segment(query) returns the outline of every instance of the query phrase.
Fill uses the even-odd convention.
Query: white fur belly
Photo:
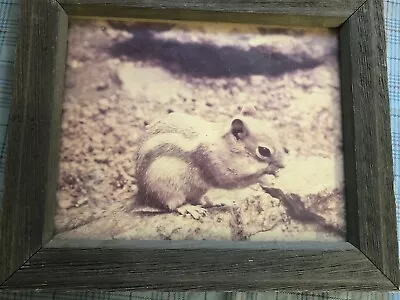
[[[177,157],[171,157],[165,156],[157,159],[150,165],[146,173],[145,178],[146,185],[148,189],[153,191],[156,194],[160,196],[174,192],[181,194],[189,201],[195,200],[201,196],[207,191],[208,187],[197,170],[184,160]]]

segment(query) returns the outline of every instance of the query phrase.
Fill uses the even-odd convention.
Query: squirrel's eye
[[[271,152],[268,148],[260,146],[259,145],[258,150],[259,154],[264,157],[269,157],[271,156]]]

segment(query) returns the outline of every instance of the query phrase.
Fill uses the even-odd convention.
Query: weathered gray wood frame
[[[20,38],[18,42],[14,89],[10,118],[4,201],[1,213],[0,258],[0,282],[3,289],[105,289],[224,290],[394,290],[399,288],[399,274],[392,167],[390,125],[386,72],[386,53],[382,1],[378,0],[203,0],[59,0],[21,0]],[[336,27],[340,33],[341,80],[344,142],[348,242],[330,243],[265,243],[140,241],[52,241],[59,145],[60,117],[66,52],[68,16],[136,17],[154,19],[242,22],[277,25]]]

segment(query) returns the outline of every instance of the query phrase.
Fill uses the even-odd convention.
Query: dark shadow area
[[[134,33],[137,31],[146,30],[144,31],[149,30],[157,32],[160,32],[167,31],[173,28],[175,25],[171,23],[145,22],[144,21],[140,22],[134,22],[134,23],[109,20],[108,23],[111,27],[117,30],[122,30]]]
[[[110,54],[115,57],[125,57],[129,60],[138,61],[152,62],[168,70],[173,74],[200,78],[205,77],[211,78],[228,77],[242,77],[254,75],[277,76],[300,69],[311,69],[316,67],[323,63],[323,59],[316,59],[303,55],[291,56],[285,55],[265,46],[261,47],[254,47],[248,50],[241,49],[236,47],[228,46],[221,47],[212,44],[192,43],[182,43],[177,41],[167,40],[163,40],[155,38],[150,30],[138,27],[132,32],[134,36],[130,39],[125,41],[113,44],[110,50]]]
[[[261,186],[263,190],[273,197],[281,200],[286,209],[287,214],[293,219],[301,222],[304,224],[315,224],[323,231],[334,233],[340,237],[345,238],[346,234],[344,230],[333,225],[328,223],[323,217],[311,211],[306,208],[304,203],[301,199],[301,197],[293,193],[286,194],[279,189],[265,186]]]

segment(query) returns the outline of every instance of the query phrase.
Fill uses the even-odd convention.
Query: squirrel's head
[[[288,151],[281,143],[279,137],[273,129],[268,126],[265,121],[255,118],[256,108],[252,106],[247,106],[242,108],[241,114],[233,118],[230,124],[230,129],[228,133],[236,146],[234,150],[239,151],[245,151],[246,156],[250,157],[255,160],[261,163],[266,163],[268,166],[267,173],[276,176],[277,171],[282,168],[284,168],[284,164],[283,160]]]

